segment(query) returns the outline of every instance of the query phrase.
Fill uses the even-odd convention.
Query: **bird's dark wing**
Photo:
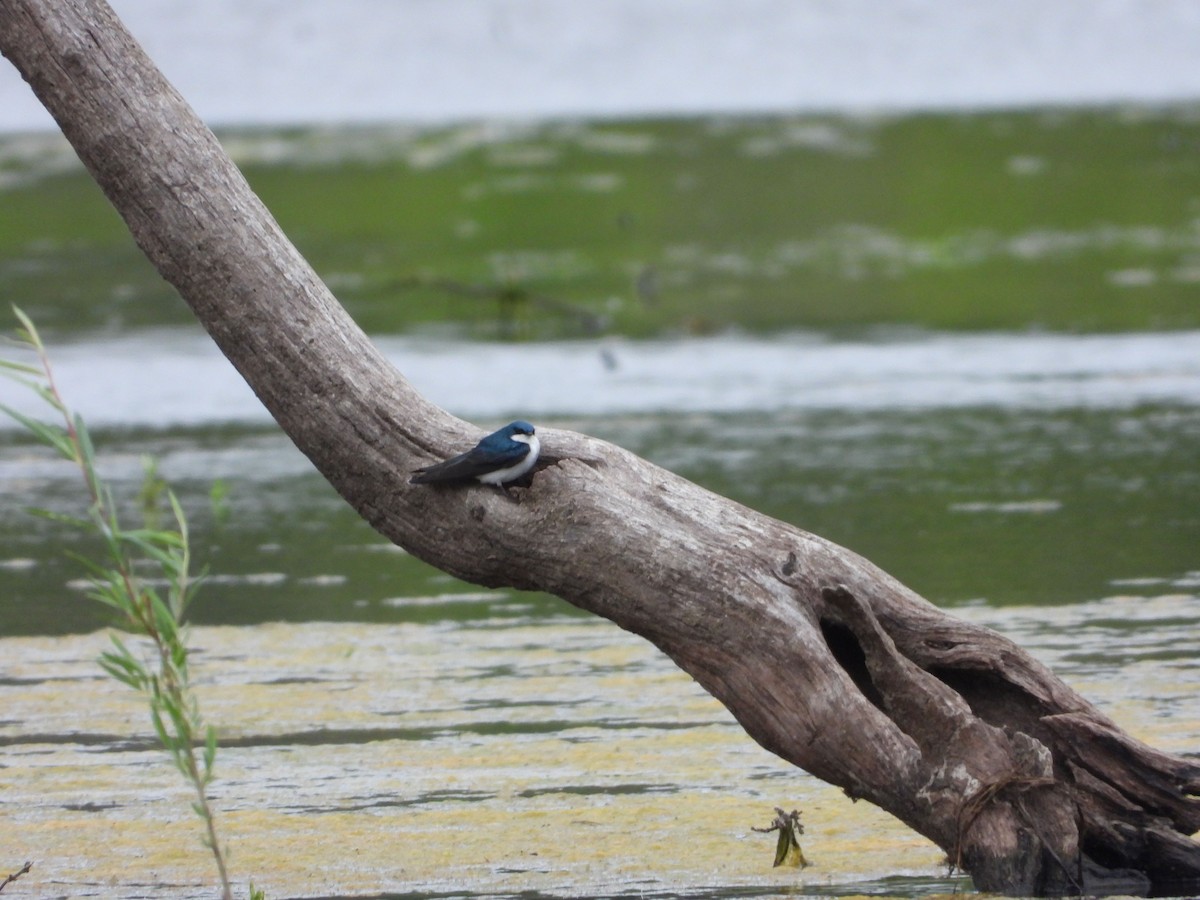
[[[410,483],[419,484],[466,481],[499,469],[507,468],[519,462],[530,452],[530,446],[514,442],[512,449],[500,453],[478,447],[442,462],[416,470],[410,479]]]

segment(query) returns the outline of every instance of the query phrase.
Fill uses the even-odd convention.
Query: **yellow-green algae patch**
[[[265,887],[270,896],[466,891],[484,894],[537,891],[584,895],[633,889],[774,888],[790,893],[899,875],[940,877],[946,872],[938,848],[865,802],[857,803],[762,750],[740,730],[729,714],[648,644],[602,621],[564,617],[551,621],[374,625],[315,623],[193,629],[194,672],[204,713],[222,734],[213,799],[235,879]],[[213,871],[182,783],[153,743],[145,711],[132,693],[100,675],[94,661],[108,637],[92,636],[0,639],[0,789],[8,864],[35,861],[17,896],[213,896]],[[1158,746],[1196,747],[1196,668],[1166,664],[1171,676],[1150,679],[1155,663],[1135,658],[1098,670],[1056,660],[1125,726]],[[776,806],[802,809],[807,869],[772,868],[775,837],[750,831],[770,823]],[[1028,609],[1009,616],[1044,658],[1060,652],[1022,624]],[[974,618],[1004,618],[1003,611],[972,611]],[[1131,692],[1129,672],[1148,680]]]

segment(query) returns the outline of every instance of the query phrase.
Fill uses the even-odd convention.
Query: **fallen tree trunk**
[[[860,556],[713,494],[616,447],[575,433],[542,429],[543,460],[530,485],[505,495],[485,487],[442,489],[408,485],[410,471],[476,440],[479,432],[422,399],[374,348],[291,245],[216,141],[100,0],[0,0],[0,46],[49,109],[150,260],[179,293],[291,438],[350,504],[381,533],[435,566],[473,583],[547,591],[648,638],[725,705],[754,739],[778,756],[887,810],[941,846],[984,890],[1018,894],[1188,891],[1200,880],[1200,847],[1188,837],[1200,827],[1200,766],[1136,742],[1008,639],[947,616]]]

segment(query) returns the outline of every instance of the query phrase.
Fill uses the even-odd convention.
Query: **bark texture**
[[[1189,892],[1200,877],[1200,847],[1189,838],[1200,826],[1200,766],[1136,742],[1017,646],[999,635],[948,616],[854,553],[711,493],[609,444],[565,431],[540,430],[545,457],[529,486],[504,495],[492,489],[409,486],[408,473],[477,439],[481,432],[423,400],[366,339],[282,232],[210,133],[101,0],[0,0],[0,49],[30,83],[157,269],[175,288],[291,438],[351,505],[382,534],[441,569],[474,583],[548,591],[649,639],[730,709],[751,736],[778,756],[887,810],[944,848],[982,890],[1019,894]]]

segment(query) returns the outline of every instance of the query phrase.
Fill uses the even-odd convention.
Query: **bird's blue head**
[[[516,420],[505,427],[502,432],[505,436],[511,438],[517,435],[532,436],[535,432],[534,426],[528,422],[523,420]]]

